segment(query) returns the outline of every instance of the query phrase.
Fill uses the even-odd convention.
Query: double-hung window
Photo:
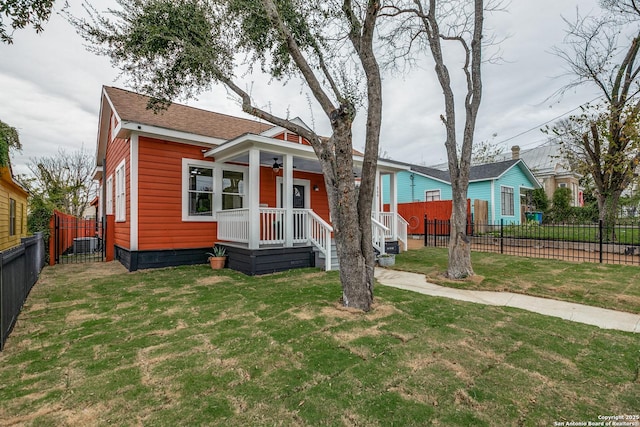
[[[209,221],[213,219],[214,213],[214,168],[211,162],[189,159],[183,159],[183,220],[188,221]]]
[[[437,201],[441,200],[440,190],[426,190],[425,193],[425,201],[429,202],[430,201]]]
[[[514,216],[514,188],[510,187],[501,186],[501,212],[503,216]]]
[[[115,214],[115,221],[122,222],[126,220],[126,175],[125,160],[123,160],[116,169],[115,176],[115,189],[116,193]]]
[[[9,220],[9,235],[12,236],[16,235],[16,201],[12,198],[10,198]]]
[[[113,177],[112,175],[107,178],[106,183],[105,191],[106,195],[105,194],[106,208],[106,214],[109,215],[113,215]]]

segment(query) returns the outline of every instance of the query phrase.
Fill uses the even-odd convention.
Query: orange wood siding
[[[306,145],[311,145],[309,141],[305,138],[303,138],[296,134],[291,132],[284,132],[272,137],[275,139],[282,140],[295,143]]]
[[[125,172],[126,204],[126,216],[124,222],[115,222],[115,235],[114,244],[121,247],[130,249],[130,195],[131,191],[130,186],[130,144],[129,140],[116,138],[109,142],[106,157],[106,168],[104,181],[106,185],[107,177],[112,176],[113,188],[112,186],[113,204],[113,212],[116,212],[116,190],[115,186],[116,180],[115,173],[116,169],[123,159],[125,160]]]
[[[210,160],[204,158],[201,146],[176,143],[139,136],[138,197],[138,225],[139,250],[152,250],[198,248],[212,246],[217,236],[217,224],[213,222],[182,222],[182,159]]]

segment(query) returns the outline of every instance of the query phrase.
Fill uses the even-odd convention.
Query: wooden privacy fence
[[[402,203],[398,204],[398,214],[404,218],[409,223],[408,228],[408,234],[425,235],[424,220],[425,216],[430,220],[449,220],[452,212],[452,200],[444,200],[442,201],[416,202],[410,203]],[[449,233],[448,223],[439,228],[437,232],[447,234]],[[469,198],[467,201],[467,218],[471,218],[471,204]],[[437,230],[433,229],[429,234],[434,234]],[[387,203],[385,210],[389,211],[389,206]]]
[[[34,236],[21,239],[21,244],[5,251],[0,252],[0,351],[4,346],[5,342],[14,326],[23,305],[32,288],[38,279],[39,274],[45,263],[45,246],[42,232]]]

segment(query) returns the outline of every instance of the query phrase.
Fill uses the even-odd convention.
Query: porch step
[[[332,237],[331,248],[331,255],[332,253],[331,262],[331,270],[339,270],[339,263],[335,241]],[[315,253],[315,265],[319,268],[324,269],[326,264],[326,257],[318,248],[314,247],[313,249]]]

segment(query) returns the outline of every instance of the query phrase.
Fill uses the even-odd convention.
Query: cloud
[[[93,152],[96,138],[101,85],[124,86],[107,58],[96,56],[85,49],[83,40],[61,16],[54,14],[41,35],[27,29],[16,32],[14,45],[0,45],[0,119],[18,128],[24,147],[23,153],[13,157],[14,171],[24,174],[29,158],[54,154],[61,146],[70,152],[83,146]],[[498,142],[535,127],[593,98],[596,92],[586,86],[560,99],[544,101],[566,83],[563,65],[559,58],[549,53],[552,47],[561,43],[564,36],[564,25],[560,15],[573,16],[577,3],[553,0],[512,1],[507,12],[490,14],[486,19],[486,28],[497,32],[498,38],[509,36],[499,46],[505,61],[500,65],[484,64],[483,69],[484,90],[476,131],[476,140],[487,140],[496,132]],[[439,118],[444,109],[442,91],[437,82],[430,59],[425,59],[418,67],[401,76],[384,75],[382,147],[394,159],[415,163],[436,164],[446,160],[444,145],[444,127]],[[277,113],[300,117],[322,134],[328,134],[330,130],[327,120],[313,100],[310,107],[308,89],[298,81],[292,80],[284,86],[261,75],[249,75],[244,82],[260,105]],[[228,96],[223,88],[216,86],[187,104],[232,115],[244,116],[236,99]],[[448,50],[451,71],[455,76],[458,109],[462,108],[464,82],[459,73],[460,58],[454,58],[455,50]],[[505,143],[506,147],[516,144],[523,146],[543,142],[545,136],[534,130]],[[360,111],[354,131],[354,146],[361,149],[364,144],[364,112]],[[582,12],[597,10],[596,0],[578,0]],[[82,13],[79,0],[70,1],[72,13]],[[104,9],[115,4],[113,0],[104,0],[99,7]],[[461,130],[465,119],[459,115],[458,124]]]

